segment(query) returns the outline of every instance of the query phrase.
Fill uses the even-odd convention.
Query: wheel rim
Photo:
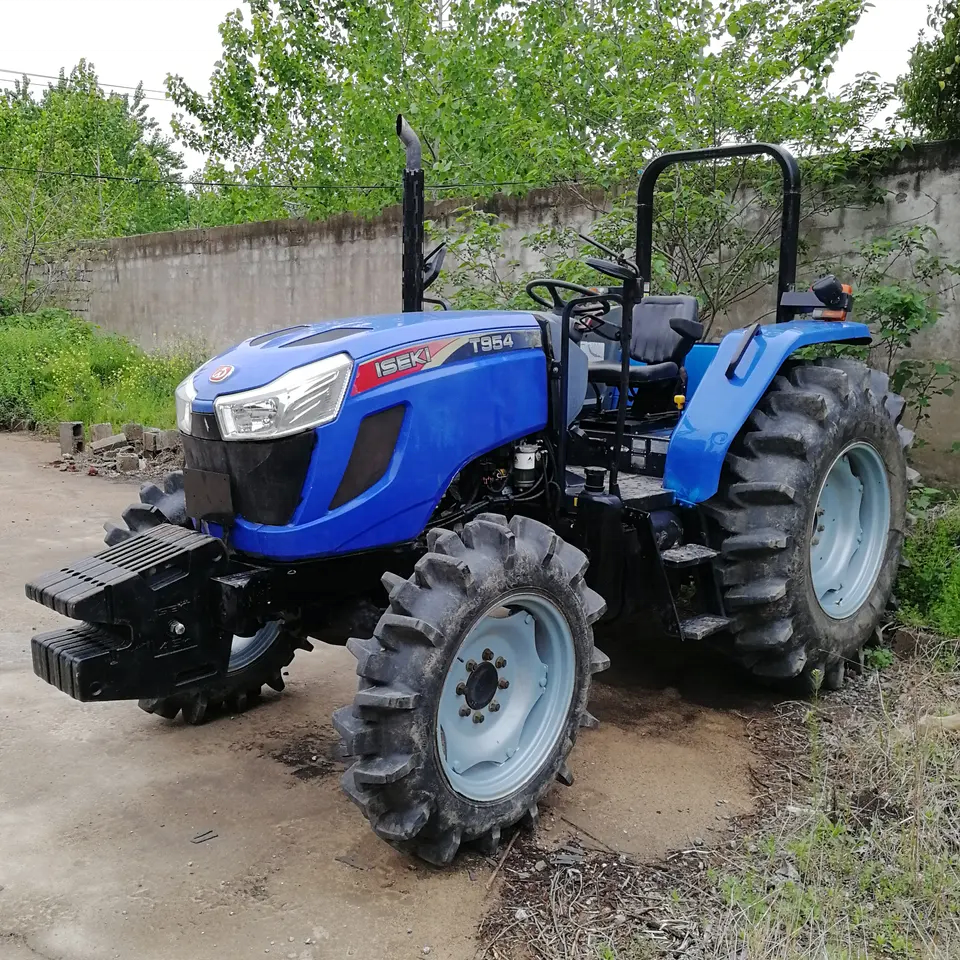
[[[890,521],[890,494],[886,468],[878,450],[864,442],[856,442],[845,448],[836,458],[827,473],[818,494],[810,548],[811,571],[814,590],[821,608],[833,619],[843,619],[856,613],[868,599],[878,576],[886,551]]]
[[[264,653],[275,641],[280,631],[280,621],[271,621],[251,636],[234,635],[232,640],[227,672],[234,673],[248,666]]]
[[[544,597],[527,592],[509,595],[484,613],[461,642],[444,680],[437,713],[437,747],[443,771],[455,792],[475,801],[496,801],[520,790],[538,774],[562,735],[575,687],[576,655],[571,630],[560,608]]]

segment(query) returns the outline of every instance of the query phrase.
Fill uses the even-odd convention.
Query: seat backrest
[[[633,359],[651,364],[671,361],[680,366],[689,351],[702,333],[702,327],[698,336],[686,335],[673,329],[669,322],[676,317],[698,325],[698,303],[695,297],[676,295],[672,296],[646,296],[634,309],[630,352]]]

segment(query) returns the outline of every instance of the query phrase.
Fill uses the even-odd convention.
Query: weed
[[[203,358],[198,348],[189,346],[172,353],[149,355],[123,337],[102,333],[98,328],[61,310],[45,310],[30,314],[0,317],[0,428],[30,422],[46,427],[62,420],[75,420],[87,423],[110,422],[117,426],[130,421],[170,428],[175,423],[174,388]]]
[[[883,670],[892,666],[895,661],[895,655],[891,649],[884,647],[874,647],[865,649],[865,661],[867,666],[876,670]]]

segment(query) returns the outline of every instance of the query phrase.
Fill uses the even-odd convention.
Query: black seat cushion
[[[668,361],[644,366],[630,366],[629,371],[629,381],[631,386],[638,386],[649,383],[676,379],[679,374],[679,369],[676,363]],[[621,374],[621,365],[619,361],[603,361],[589,364],[589,381],[610,386],[619,386]]]
[[[630,353],[634,360],[656,365],[670,360],[679,367],[692,347],[703,335],[702,325],[698,321],[698,304],[695,297],[678,295],[674,296],[647,296],[634,308]]]

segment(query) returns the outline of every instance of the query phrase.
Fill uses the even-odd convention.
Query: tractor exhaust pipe
[[[423,281],[424,207],[424,176],[422,168],[422,150],[419,137],[402,116],[398,114],[395,131],[406,149],[406,162],[403,179],[402,220],[402,312],[417,312],[423,309],[424,285]]]

